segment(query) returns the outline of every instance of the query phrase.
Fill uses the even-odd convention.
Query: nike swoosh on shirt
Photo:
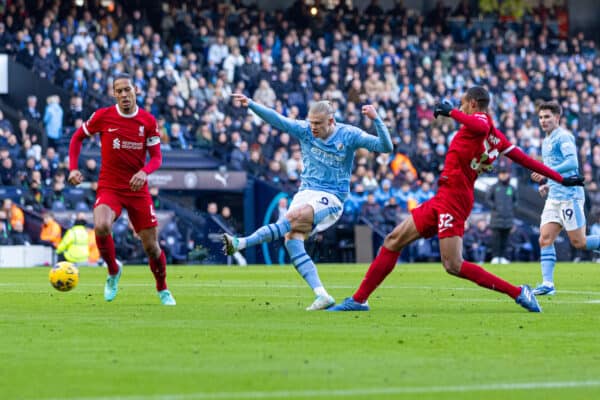
[[[119,129],[120,128],[108,128],[109,133],[110,132],[113,132]]]

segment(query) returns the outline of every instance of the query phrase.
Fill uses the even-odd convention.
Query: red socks
[[[114,275],[118,273],[119,268],[116,262],[116,256],[114,242],[111,235],[105,236],[97,236],[96,241],[99,251],[103,259],[106,263],[108,267],[108,271],[109,275]],[[149,259],[150,268],[155,278],[157,291],[159,291],[167,289],[166,278],[166,258],[164,253],[161,249],[161,253],[158,259]]]
[[[400,252],[394,252],[382,246],[380,252],[371,264],[359,288],[352,297],[357,302],[364,303],[372,293],[381,283],[394,268],[397,262]],[[459,276],[475,283],[480,286],[504,293],[515,299],[521,294],[521,288],[513,285],[494,275],[477,265],[463,260]]]
[[[112,236],[110,234],[106,236],[96,236],[96,243],[99,250],[101,256],[106,263],[108,267],[108,271],[109,275],[115,275],[119,272],[119,268],[116,262],[116,255],[114,243]]]
[[[379,253],[370,266],[361,284],[353,296],[352,296],[354,300],[360,303],[364,303],[370,295],[381,283],[394,268],[397,262],[400,252],[391,251],[382,246]]]
[[[462,278],[470,280],[478,285],[486,288],[504,293],[515,299],[521,294],[521,288],[513,285],[494,275],[477,265],[463,260],[459,276]]]
[[[161,250],[161,253],[158,259],[154,259],[150,258],[149,259],[150,268],[155,278],[156,282],[156,287],[157,291],[161,291],[167,289],[166,278],[166,257],[164,251]]]

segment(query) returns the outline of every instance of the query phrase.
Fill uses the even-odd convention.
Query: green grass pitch
[[[446,274],[439,264],[399,265],[370,299],[371,312],[361,313],[304,312],[314,297],[292,267],[169,267],[169,285],[178,303],[176,307],[160,306],[148,268],[126,266],[115,302],[105,303],[102,293],[106,270],[98,268],[81,268],[79,286],[71,292],[59,293],[48,284],[48,268],[0,269],[0,399],[139,400],[260,399],[600,399],[600,264],[560,264],[556,268],[557,295],[539,300],[545,311],[540,314],[528,313],[508,297]],[[321,277],[329,291],[339,301],[354,292],[368,266],[362,265],[319,265]],[[535,284],[540,279],[538,263],[488,267],[511,282]]]

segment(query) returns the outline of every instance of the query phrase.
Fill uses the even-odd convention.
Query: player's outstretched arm
[[[362,147],[371,151],[375,151],[383,153],[389,153],[394,149],[389,131],[381,119],[372,105],[364,105],[361,110],[362,114],[373,120],[378,137],[366,134],[362,134],[357,137],[355,145],[357,147]]]
[[[487,134],[490,130],[490,125],[487,119],[483,114],[479,114],[473,115],[466,114],[461,111],[457,109],[453,109],[450,113],[450,117],[461,124],[467,127],[471,131],[478,134]]]
[[[530,170],[538,173],[565,186],[583,186],[584,178],[579,176],[574,176],[566,178],[562,177],[559,173],[527,155],[518,147],[514,147],[505,154],[505,155],[512,160],[522,166]]]
[[[71,139],[69,147],[69,173],[68,182],[73,185],[79,185],[83,180],[83,176],[78,169],[78,162],[83,140],[87,137],[82,127],[81,127],[76,130]]]
[[[296,137],[300,137],[307,133],[307,124],[293,120],[282,115],[271,109],[261,105],[253,101],[246,96],[240,93],[235,93],[231,95],[235,99],[240,101],[242,105],[249,108],[263,120],[277,129],[288,133]]]
[[[459,123],[463,125],[472,132],[480,134],[487,134],[491,128],[488,121],[483,115],[468,115],[457,109],[455,109],[450,101],[445,100],[436,104],[434,108],[434,117],[443,116],[452,118]]]

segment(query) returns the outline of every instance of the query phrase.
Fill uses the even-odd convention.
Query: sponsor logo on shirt
[[[345,158],[345,155],[336,155],[322,150],[316,147],[311,147],[310,152],[315,156],[322,162],[332,167],[336,167],[341,168],[343,162]]]
[[[142,142],[122,141],[121,146],[122,150],[123,149],[140,150],[143,149],[143,144]]]
[[[137,150],[139,150],[143,149],[143,143],[139,142],[125,141],[124,139],[122,142],[119,138],[115,138],[114,140],[113,138],[113,149]]]

